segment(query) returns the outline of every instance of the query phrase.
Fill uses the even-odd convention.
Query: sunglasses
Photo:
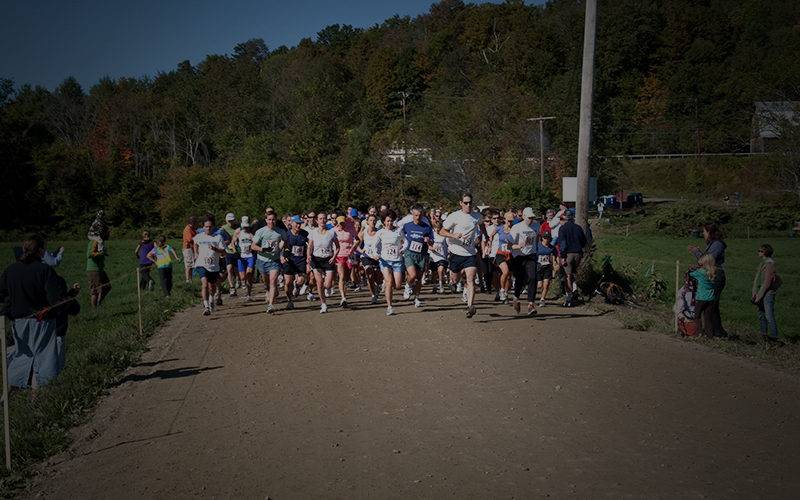
[[[471,205],[472,203],[471,199],[470,201],[462,201],[461,203],[465,205]]]

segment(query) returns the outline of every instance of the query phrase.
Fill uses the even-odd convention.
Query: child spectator
[[[712,325],[714,310],[712,306],[714,299],[714,281],[716,277],[716,269],[714,256],[710,253],[706,252],[701,255],[698,263],[700,267],[696,270],[689,274],[698,281],[695,305],[695,321],[696,331],[698,335],[703,334],[708,337],[714,337]],[[700,321],[705,311],[705,316],[704,321]]]

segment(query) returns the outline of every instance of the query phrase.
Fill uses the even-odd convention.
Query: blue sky
[[[226,1],[192,0],[140,0],[136,2],[121,2],[117,0],[12,0],[4,3],[0,20],[0,77],[12,79],[17,87],[25,83],[42,85],[51,91],[68,76],[74,76],[86,91],[106,75],[112,78],[152,76],[175,69],[180,62],[188,59],[194,66],[209,54],[230,54],[237,44],[252,38],[263,38],[270,50],[285,45],[292,48],[304,37],[316,38],[316,33],[326,26],[337,24],[368,28],[396,14],[414,17],[429,11],[432,0],[350,0],[343,2],[324,0],[232,0]],[[542,4],[545,0],[527,0],[526,4]]]

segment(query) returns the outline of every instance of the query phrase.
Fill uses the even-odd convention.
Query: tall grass
[[[67,358],[65,370],[34,395],[30,390],[13,391],[10,398],[10,418],[13,470],[2,469],[3,483],[0,496],[13,496],[13,489],[25,481],[27,465],[63,450],[69,444],[65,430],[77,423],[109,385],[145,351],[146,338],[178,311],[198,302],[199,279],[192,284],[184,283],[182,264],[174,264],[174,286],[171,298],[163,297],[156,271],[152,272],[156,283],[152,291],[142,291],[143,337],[139,336],[136,270],[138,262],[134,254],[136,240],[108,241],[109,255],[106,260],[106,270],[112,281],[112,289],[100,308],[91,310],[85,269],[88,239],[81,242],[50,242],[48,247],[51,251],[63,245],[67,248],[63,262],[55,269],[69,284],[80,283],[83,288],[78,297],[82,313],[70,319],[67,337]],[[16,244],[0,244],[0,268],[4,269],[14,261],[12,249]],[[180,241],[170,241],[172,245],[180,256]]]

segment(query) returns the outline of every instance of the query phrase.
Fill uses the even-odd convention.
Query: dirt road
[[[384,499],[615,498],[800,498],[800,476],[797,471],[800,442],[800,378],[746,361],[727,357],[692,343],[657,334],[622,330],[614,321],[583,308],[564,309],[551,304],[533,318],[514,315],[510,306],[495,305],[487,294],[478,298],[478,314],[469,321],[458,296],[427,296],[421,311],[404,301],[390,318],[363,293],[351,298],[354,311],[332,307],[327,315],[318,314],[318,302],[299,301],[297,310],[267,316],[264,303],[230,299],[210,317],[202,317],[198,307],[176,316],[151,342],[151,349],[99,405],[91,422],[75,431],[76,444],[44,465],[26,497],[51,499],[106,498]]]

